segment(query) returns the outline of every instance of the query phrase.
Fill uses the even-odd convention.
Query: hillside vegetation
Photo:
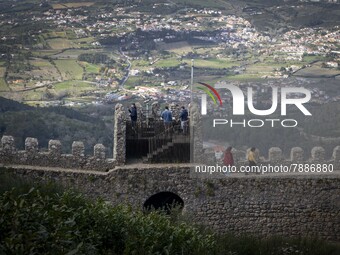
[[[150,212],[134,211],[125,206],[113,206],[100,199],[95,201],[89,199],[75,191],[65,190],[61,187],[53,183],[44,184],[17,177],[8,170],[0,168],[0,253],[9,255],[26,254],[70,254],[108,254],[112,255],[133,254],[177,254],[198,255],[202,254],[223,255],[227,254],[282,255],[292,254],[309,255],[334,255],[339,254],[340,249],[339,245],[332,244],[314,239],[297,238],[293,239],[273,237],[268,239],[262,239],[250,236],[235,236],[231,234],[217,235],[184,219],[176,210],[170,215],[166,215],[160,212]]]
[[[8,99],[0,98],[0,136],[5,135],[10,135],[14,136],[18,148],[23,150],[26,137],[36,137],[39,141],[39,147],[47,149],[49,139],[56,139],[61,140],[63,147],[63,152],[68,154],[71,150],[72,141],[82,141],[85,145],[86,153],[92,154],[93,146],[98,143],[104,144],[107,148],[108,155],[110,155],[112,144],[112,133],[113,125],[112,121],[104,121],[98,116],[89,116],[95,114],[94,110],[85,109],[89,113],[83,113],[74,109],[63,107],[57,107],[37,108],[28,106]]]

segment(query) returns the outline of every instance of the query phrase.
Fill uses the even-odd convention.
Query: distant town
[[[260,91],[266,92],[269,87],[284,84],[306,84],[310,78],[339,80],[340,76],[339,64],[340,60],[339,50],[340,30],[338,25],[325,27],[316,25],[310,27],[286,28],[280,33],[274,34],[257,29],[245,16],[249,17],[265,15],[266,10],[256,7],[246,6],[241,9],[242,16],[226,14],[222,9],[204,7],[198,8],[185,7],[171,1],[145,5],[143,3],[117,4],[108,8],[94,2],[55,3],[51,5],[43,2],[39,5],[40,11],[23,11],[13,1],[11,13],[5,11],[0,14],[0,95],[12,99],[32,105],[46,106],[53,105],[79,106],[89,104],[105,104],[130,99],[143,100],[172,101],[181,103],[190,101],[191,68],[194,64],[194,82],[202,81],[214,84],[218,82],[229,82],[240,85],[249,84]],[[316,86],[312,88],[314,102],[322,103],[339,100],[339,94],[330,94],[324,89]],[[338,7],[337,1],[312,1],[297,1],[288,8],[299,10],[311,2],[321,2]],[[275,9],[287,8],[278,5]]]

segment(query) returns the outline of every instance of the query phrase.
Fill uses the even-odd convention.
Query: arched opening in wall
[[[168,214],[170,214],[173,209],[179,210],[181,211],[182,210],[184,206],[184,202],[179,196],[174,193],[170,192],[160,192],[158,193],[153,195],[147,199],[144,203],[143,207],[145,211],[156,210],[161,210]]]

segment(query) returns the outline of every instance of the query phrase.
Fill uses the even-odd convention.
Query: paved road
[[[121,48],[120,49],[119,51],[120,53],[126,60],[128,64],[128,67],[125,75],[119,86],[121,87],[119,88],[123,88],[130,75],[131,63],[129,60],[129,57],[123,52]]]

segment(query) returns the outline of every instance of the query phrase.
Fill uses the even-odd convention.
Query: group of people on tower
[[[164,125],[164,126],[166,133],[170,133],[172,128],[173,122],[173,116],[171,111],[170,111],[168,106],[165,106],[164,111],[162,112],[160,117],[162,118]],[[179,118],[181,125],[181,129],[184,135],[188,134],[188,129],[189,115],[187,110],[183,105],[180,112],[179,117]],[[137,121],[137,108],[134,102],[129,109],[129,110],[131,121],[132,128],[135,130]]]
[[[170,111],[168,106],[165,106],[165,108],[163,112],[161,114],[161,118],[163,119],[165,130],[166,132],[170,132],[171,127],[172,129],[173,119],[172,112]],[[188,129],[189,115],[187,109],[183,106],[182,105],[181,110],[179,115],[179,119],[181,124],[181,129],[184,135],[188,134]]]
[[[171,111],[170,111],[168,106],[165,106],[164,111],[162,112],[160,117],[162,118],[164,125],[165,131],[166,133],[170,133],[172,128],[173,122],[173,116]],[[183,106],[182,106],[180,111],[179,118],[181,125],[181,129],[184,135],[188,134],[188,129],[189,115],[187,109]],[[230,145],[225,151],[223,161],[224,165],[228,166],[232,166],[234,165],[234,161],[232,152],[232,148]],[[137,108],[134,102],[130,107],[129,111],[132,125],[132,127],[135,131],[137,119]],[[255,166],[257,165],[255,153],[256,148],[252,147],[249,152],[247,156],[248,162],[249,162],[249,166]]]

